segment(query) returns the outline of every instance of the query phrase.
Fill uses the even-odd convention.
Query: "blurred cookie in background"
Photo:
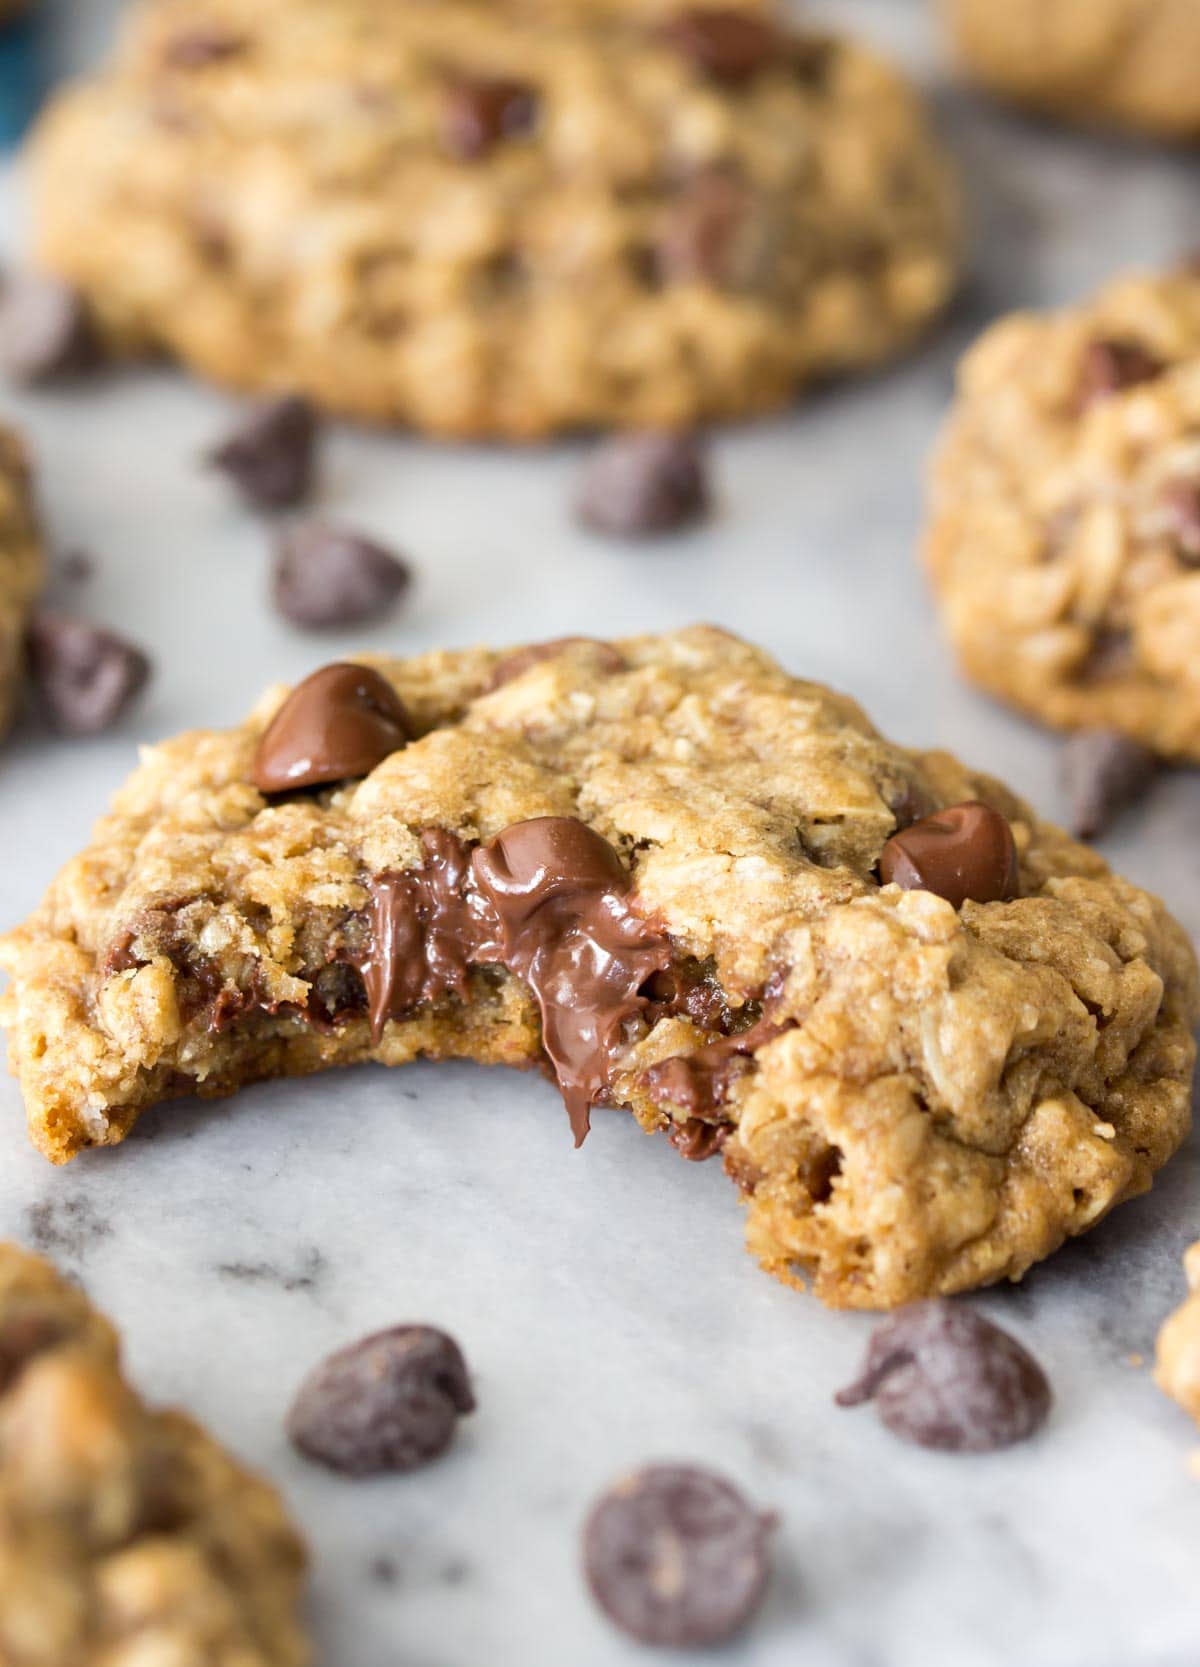
[[[959,204],[950,166],[917,93],[888,65],[854,42],[792,28],[763,4],[686,7],[618,0],[448,0],[436,6],[352,0],[158,0],[135,11],[113,65],[58,99],[35,141],[37,259],[84,294],[111,342],[130,353],[164,348],[216,382],[303,395],[325,409],[445,435],[525,439],[580,426],[685,427],[701,419],[743,417],[785,403],[801,384],[883,360],[911,343],[952,294],[959,266]]]
[[[1200,53],[1200,7],[1195,0],[941,0],[942,13],[953,48],[965,69],[982,87],[1052,115],[1089,123],[1114,124],[1174,139],[1200,139],[1200,84],[1193,68]]]
[[[1172,271],[1124,276],[1079,305],[1048,313],[1017,313],[992,326],[967,355],[959,371],[959,390],[934,461],[926,558],[948,634],[969,677],[1047,725],[1124,736],[1163,758],[1200,762],[1200,267],[1188,262]]]

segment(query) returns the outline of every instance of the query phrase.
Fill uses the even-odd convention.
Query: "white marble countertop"
[[[325,1667],[604,1667],[652,1659],[614,1634],[586,1598],[577,1568],[578,1524],[593,1496],[619,1471],[655,1456],[711,1462],[781,1514],[775,1583],[760,1621],[717,1659],[752,1667],[1187,1667],[1200,1660],[1200,1486],[1184,1466],[1195,1432],[1129,1357],[1151,1358],[1156,1327],[1182,1288],[1177,1258],[1200,1224],[1200,1167],[1194,1147],[1173,1163],[1152,1194],[981,1307],[1026,1338],[1054,1377],[1057,1410],[1041,1438],[1007,1454],[964,1460],[903,1448],[867,1412],[837,1412],[830,1397],[853,1374],[870,1325],[773,1284],[743,1255],[736,1198],[717,1166],[689,1166],[620,1117],[600,1114],[585,1150],[573,1152],[561,1106],[547,1084],[466,1067],[428,1066],[267,1086],[215,1107],[174,1106],[148,1118],[127,1145],[54,1172],[24,1144],[17,1090],[1,1080],[0,1232],[55,1256],[122,1325],[135,1378],[152,1398],[182,1401],[285,1489],[315,1548],[312,1619]],[[137,740],[238,717],[269,679],[294,677],[356,645],[405,653],[436,645],[653,629],[709,617],[763,641],[797,671],[850,689],[898,739],[955,748],[1057,813],[1056,744],[957,681],[913,562],[923,460],[946,402],[955,354],[986,318],[1011,305],[1067,298],[1117,266],[1200,244],[1195,158],[1054,132],[943,89],[938,96],[972,190],[976,272],[955,317],[908,363],[814,399],[791,415],[714,439],[721,509],[708,528],[660,549],[621,549],[577,534],[567,508],[582,450],[437,449],[414,440],[337,429],[330,436],[323,505],[408,550],[420,576],[411,606],[365,637],[305,638],[268,611],[263,528],[194,463],[234,405],[167,370],[129,372],[86,391],[3,400],[37,444],[53,546],[95,550],[101,565],[79,602],[155,649],[154,688],[119,733],[85,745],[21,731],[0,760],[0,922],[20,919],[129,769]],[[286,1446],[280,1418],[303,1371],[328,1349],[380,1325],[415,1318],[441,1323],[463,1342],[480,1402],[447,1459],[410,1478],[352,1485],[304,1464]],[[1182,774],[1163,779],[1145,813],[1108,842],[1108,853],[1200,930],[1200,781]],[[819,8],[887,41],[928,79],[938,76],[927,20],[914,0],[846,0]],[[81,59],[107,24],[108,0],[66,0],[66,49]],[[19,180],[5,178],[0,237],[19,245]]]

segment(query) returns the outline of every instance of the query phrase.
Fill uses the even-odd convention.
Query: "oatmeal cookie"
[[[0,425],[0,732],[8,726],[25,665],[25,634],[30,612],[43,581],[43,555],[36,524],[29,460],[23,443],[14,432]]]
[[[305,1552],[273,1489],[241,1466],[181,1412],[150,1410],[122,1376],[115,1331],[50,1265],[7,1244],[0,1247],[0,1661],[17,1667],[134,1667],[134,1663],[205,1663],[207,1667],[303,1667],[311,1657],[297,1616]]]
[[[673,7],[647,0],[395,0],[155,0],[137,13],[113,67],[58,99],[36,140],[37,251],[44,266],[83,291],[115,348],[168,350],[216,382],[304,394],[327,409],[447,435],[527,438],[586,424],[677,426],[779,406],[805,381],[869,364],[909,344],[950,295],[958,263],[958,203],[948,164],[919,98],[895,71],[853,42],[791,30],[764,5]]]
[[[1086,122],[1115,124],[1170,138],[1200,138],[1200,91],[1191,67],[1200,51],[1200,9],[1193,0],[990,0],[941,0],[943,13],[954,48],[968,72],[984,87],[1038,110]]]
[[[1179,1403],[1194,1418],[1200,1423],[1200,1242],[1192,1246],[1183,1258],[1190,1296],[1165,1322],[1158,1336],[1155,1378],[1160,1388]]]
[[[1018,313],[993,326],[968,354],[960,370],[958,396],[934,461],[926,554],[947,631],[969,676],[1042,721],[1067,729],[1099,727],[1122,732],[1165,757],[1200,760],[1200,268],[1186,266],[1170,272],[1121,277],[1084,304],[1047,314]]]
[[[747,1199],[749,1247],[772,1272],[810,1277],[826,1302],[872,1308],[1013,1277],[1149,1183],[1187,1131],[1197,979],[1190,945],[1164,908],[993,782],[940,753],[910,753],[880,738],[852,700],[788,675],[764,653],[713,627],[610,643],[574,638],[502,655],[485,650],[327,666],[290,692],[275,687],[239,728],[189,734],[149,750],[85,853],[62,872],[33,918],[0,943],[10,982],[0,1005],[35,1142],[55,1162],[123,1138],[144,1108],[178,1094],[220,1095],[250,1081],[371,1059],[394,1065],[422,1055],[547,1067],[560,1084],[579,1141],[594,1105],[626,1107],[694,1159],[719,1153]]]

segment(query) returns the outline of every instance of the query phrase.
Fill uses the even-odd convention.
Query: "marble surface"
[[[1137,1365],[1182,1285],[1177,1261],[1200,1216],[1200,1161],[1185,1151],[1153,1192],[982,1308],[1026,1338],[1053,1374],[1057,1411],[1040,1439],[1007,1455],[962,1460],[904,1449],[867,1412],[837,1412],[830,1397],[853,1373],[870,1325],[774,1285],[743,1255],[734,1193],[716,1166],[689,1166],[616,1115],[600,1115],[585,1150],[573,1152],[562,1108],[548,1085],[452,1065],[267,1086],[216,1108],[171,1107],[149,1118],[125,1146],[53,1172],[25,1146],[16,1088],[1,1080],[0,1232],[55,1256],[123,1326],[133,1373],[151,1397],[184,1402],[285,1489],[315,1548],[312,1622],[327,1667],[614,1667],[649,1658],[613,1634],[587,1601],[577,1569],[577,1528],[591,1498],[615,1473],[653,1456],[702,1460],[725,1471],[781,1516],[771,1597],[757,1625],[717,1659],[748,1667],[1189,1667],[1200,1658],[1200,1486],[1184,1466],[1195,1433]],[[764,641],[798,671],[851,689],[899,739],[953,746],[1057,813],[1056,742],[963,688],[954,675],[913,562],[922,462],[946,403],[955,355],[985,319],[1009,305],[1064,299],[1118,265],[1200,243],[1194,159],[1033,126],[942,86],[928,19],[914,0],[849,0],[820,8],[884,40],[932,82],[974,200],[975,272],[956,314],[912,360],[768,423],[714,438],[720,513],[695,537],[633,552],[582,537],[567,513],[582,448],[452,450],[339,428],[329,438],[323,506],[405,547],[420,573],[411,607],[364,636],[315,640],[284,627],[267,609],[265,534],[194,461],[234,405],[166,370],[129,372],[89,391],[2,400],[36,441],[54,548],[95,550],[101,565],[72,601],[155,647],[154,689],[117,735],[76,745],[24,727],[0,758],[0,921],[22,917],[131,765],[137,740],[237,717],[268,679],[295,676],[355,645],[404,653],[439,644],[658,628],[709,617]],[[410,1318],[440,1322],[464,1343],[480,1402],[446,1461],[408,1479],[349,1485],[306,1465],[287,1449],[280,1420],[299,1377],[322,1352],[370,1328]],[[1196,843],[1200,782],[1182,773],[1162,780],[1144,814],[1108,842],[1109,853],[1200,930]],[[82,61],[109,26],[107,0],[70,0],[60,10],[59,51]],[[0,237],[20,245],[20,174],[5,175]]]

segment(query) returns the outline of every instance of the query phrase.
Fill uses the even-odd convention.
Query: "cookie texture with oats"
[[[968,73],[985,88],[1038,110],[1085,123],[1113,124],[1169,138],[1200,138],[1200,92],[1190,68],[1200,50],[1200,11],[1191,0],[1022,0],[941,0],[942,14],[954,48]]]
[[[0,1660],[21,1667],[134,1667],[134,1663],[201,1663],[208,1667],[305,1667],[311,1658],[298,1613],[306,1553],[276,1494],[182,1413],[149,1409],[123,1376],[115,1331],[46,1261],[0,1244]]]
[[[25,669],[25,637],[29,616],[44,580],[44,559],[35,512],[30,461],[23,440],[13,431],[0,425],[0,731],[8,726]]]
[[[301,393],[334,412],[456,436],[528,438],[583,425],[680,426],[708,417],[741,417],[784,403],[803,382],[874,363],[909,344],[952,293],[959,261],[959,209],[950,168],[919,97],[897,72],[856,43],[792,29],[767,5],[670,6],[651,0],[443,0],[436,5],[355,0],[154,0],[136,12],[112,67],[57,98],[35,144],[37,247],[43,265],[82,290],[114,347],[167,350],[216,382]]]
[[[810,1280],[825,1301],[882,1307],[1017,1276],[1118,1202],[1145,1189],[1188,1129],[1197,969],[1186,937],[1159,902],[1041,820],[1007,789],[942,753],[911,752],[885,741],[851,699],[789,675],[768,655],[714,627],[608,643],[573,638],[500,656],[490,650],[326,668],[290,695],[276,687],[243,725],[150,747],[89,847],[58,876],[32,919],[0,942],[9,976],[1,1016],[35,1142],[54,1161],[122,1139],[143,1109],[169,1097],[222,1094],[254,1080],[373,1060],[396,1066],[421,1055],[529,1066],[551,1058],[579,1137],[590,1105],[628,1107],[646,1130],[668,1132],[687,1157],[721,1155],[747,1206],[748,1247],[772,1273]],[[982,800],[1011,826],[1019,873],[1007,901],[967,902],[879,883],[885,841],[941,807]],[[317,767],[345,707],[330,716],[329,691],[374,688],[354,742],[368,740],[350,781]],[[521,856],[550,826],[576,853],[576,872]],[[353,749],[340,737],[335,773],[348,776]]]
[[[1098,727],[1121,732],[1165,757],[1200,760],[1200,266],[1121,277],[1085,303],[1048,314],[1017,313],[992,327],[967,355],[960,370],[958,395],[934,461],[926,557],[946,630],[969,677],[1043,722],[1068,729]]]

